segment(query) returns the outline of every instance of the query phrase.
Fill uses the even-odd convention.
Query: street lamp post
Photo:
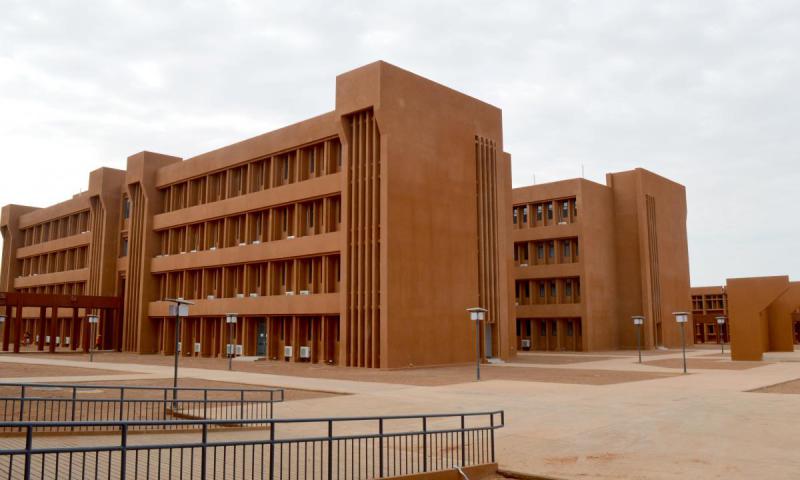
[[[232,360],[235,353],[235,326],[237,322],[237,313],[226,313],[226,322],[229,326],[229,349],[228,354],[229,358],[228,367],[228,371],[232,370]]]
[[[88,321],[90,325],[89,350],[90,362],[93,362],[94,345],[96,336],[96,329],[99,322],[99,317],[95,314],[90,314],[88,317]]]
[[[480,332],[481,322],[485,319],[485,315],[488,310],[478,307],[473,307],[466,310],[470,313],[470,319],[475,322],[476,330],[476,381],[480,381],[480,365],[481,361],[480,346]]]
[[[724,354],[724,347],[725,339],[723,335],[723,328],[726,322],[726,316],[717,316],[716,319],[718,326],[718,336],[720,340],[721,348],[721,353]]]
[[[636,330],[638,357],[638,363],[642,364],[641,347],[641,328],[644,323],[645,317],[640,315],[632,317],[633,324],[636,326]]]
[[[174,362],[173,385],[173,412],[177,411],[177,387],[178,371],[179,349],[179,343],[181,327],[180,322],[181,317],[188,317],[188,306],[195,303],[187,301],[180,297],[177,298],[166,298],[165,300],[169,302],[173,302],[173,305],[170,305],[169,313],[175,316],[174,349]]]
[[[688,312],[674,312],[673,315],[675,316],[676,322],[680,324],[681,328],[681,341],[682,345],[683,365],[683,372],[687,374],[687,362],[686,358],[685,337],[685,325],[688,321]]]

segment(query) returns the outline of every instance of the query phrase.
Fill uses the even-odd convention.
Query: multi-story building
[[[335,111],[189,159],[148,152],[129,156],[126,171],[103,169],[91,173],[89,191],[62,204],[40,209],[12,205],[4,208],[1,227],[4,240],[1,290],[124,296],[124,314],[117,331],[111,331],[125,351],[171,354],[176,324],[168,314],[168,298],[181,297],[194,302],[180,334],[183,355],[224,355],[229,337],[223,316],[237,312],[236,337],[244,355],[365,367],[398,367],[463,362],[474,358],[476,335],[465,309],[479,305],[490,310],[479,338],[483,356],[507,357],[513,345],[510,299],[510,158],[503,150],[501,111],[495,107],[385,63],[377,62],[336,77]]]
[[[723,316],[727,318],[728,313],[727,306],[727,295],[723,286],[713,286],[709,287],[692,287],[691,292],[694,344],[717,343],[730,343],[729,327],[727,321],[723,325],[718,323],[717,318]]]
[[[673,317],[673,311],[689,311],[689,271],[686,229],[685,187],[643,169],[636,170],[607,174],[605,185],[579,178],[512,189],[512,228],[518,349],[527,350],[600,350],[636,347],[636,333],[630,316],[645,315],[646,321],[642,333],[642,342],[647,349],[659,346],[676,347],[681,344],[681,332]],[[686,331],[687,341],[691,344],[691,332]]]

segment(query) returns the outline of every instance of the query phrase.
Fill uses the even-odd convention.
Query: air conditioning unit
[[[569,222],[564,221],[560,221],[559,220],[558,225],[565,225]]]
[[[299,353],[301,359],[310,359],[311,349],[310,347],[306,346],[301,346],[300,349]]]
[[[194,353],[200,353],[201,351],[201,343],[197,342],[195,342],[194,345]]]
[[[71,338],[69,337],[65,337],[65,345],[68,346],[70,345]]]
[[[254,245],[260,244],[262,242],[259,240],[255,240],[251,243]]]
[[[260,296],[257,294],[259,293],[253,292],[248,295],[252,298],[254,298]]]
[[[182,350],[182,342],[178,342],[178,352],[179,354]]]
[[[193,249],[189,251],[191,252],[189,253],[197,253],[197,249]]]
[[[287,240],[295,239],[295,236],[293,235],[289,235],[291,236],[287,236]]]
[[[240,246],[246,246],[246,243],[245,242],[241,242],[237,245]]]
[[[523,267],[527,267],[530,266],[526,263],[522,263],[518,266]]]
[[[180,251],[182,252],[178,252],[182,255],[183,255],[187,253],[184,251]]]
[[[55,336],[56,340],[55,341],[57,346],[60,346],[61,344],[61,338],[59,336]]]
[[[521,341],[521,345],[523,349],[530,349],[531,345],[531,341],[528,339],[524,339]]]
[[[214,300],[216,298],[215,295],[208,295],[207,298],[207,300]]]
[[[236,298],[244,298],[244,294],[242,293],[237,293],[236,296]]]
[[[226,344],[226,354],[228,355],[232,355],[234,351],[234,345],[232,344]]]
[[[48,344],[50,343],[50,336],[48,335],[46,336],[45,337],[45,343]]]
[[[287,358],[291,358],[293,353],[293,347],[291,346],[285,346],[284,349],[284,357]]]
[[[294,295],[294,291],[286,291],[285,294],[287,296],[292,296]]]
[[[308,290],[303,290],[299,291],[299,294],[302,295],[309,295],[310,293],[310,291]]]
[[[217,247],[213,246],[209,248],[210,251],[214,251],[217,249],[215,248]]]
[[[243,345],[235,345],[235,354],[239,356],[243,355]]]

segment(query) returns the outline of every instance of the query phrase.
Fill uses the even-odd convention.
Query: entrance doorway
[[[267,338],[266,319],[260,319],[257,323],[257,342],[256,355],[264,357],[267,355]]]

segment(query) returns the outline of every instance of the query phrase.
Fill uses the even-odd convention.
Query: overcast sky
[[[40,1],[0,0],[0,202],[44,206],[63,200],[87,186],[89,171],[102,166],[125,168],[126,157],[144,149],[187,158],[333,109],[335,75],[380,58],[496,105],[504,111],[505,149],[513,155],[514,186],[580,176],[604,183],[604,173],[643,166],[687,186],[688,230],[693,285],[720,284],[726,277],[787,274],[800,281],[798,188],[800,181],[800,1],[544,1],[488,2],[482,1],[308,2],[299,0],[210,2]]]

